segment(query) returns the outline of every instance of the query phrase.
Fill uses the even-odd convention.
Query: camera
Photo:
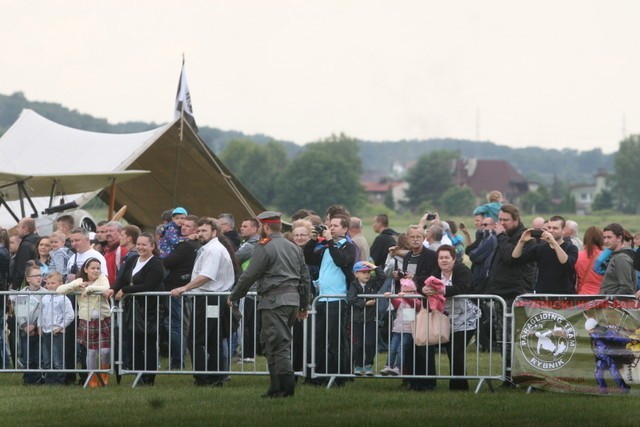
[[[542,236],[543,230],[541,229],[535,229],[530,232],[531,236],[537,240],[540,240]]]
[[[405,277],[407,273],[401,270],[399,270],[398,269],[397,274],[398,279],[404,278]]]
[[[432,220],[436,219],[436,214],[431,212],[426,212],[426,220]]]
[[[326,229],[327,231],[327,227],[323,224],[318,225],[314,226],[314,231],[315,231],[317,235],[321,236]]]

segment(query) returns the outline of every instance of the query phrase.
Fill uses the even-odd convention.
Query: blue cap
[[[172,212],[172,216],[177,215],[188,215],[187,210],[181,207],[176,207]]]
[[[376,267],[373,263],[365,261],[359,261],[357,262],[356,262],[353,268],[353,272],[355,273],[361,271],[372,271],[376,269]]]

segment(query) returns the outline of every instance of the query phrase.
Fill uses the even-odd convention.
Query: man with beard
[[[188,291],[196,290],[200,294],[194,297],[194,307],[189,329],[189,341],[194,370],[198,372],[207,372],[194,375],[196,386],[222,387],[224,375],[207,373],[209,372],[225,370],[226,364],[224,356],[222,315],[226,297],[217,295],[207,295],[214,292],[228,292],[232,287],[235,279],[233,265],[230,254],[218,239],[221,229],[219,222],[215,218],[204,217],[199,220],[197,232],[199,241],[203,246],[198,252],[189,283],[185,285],[172,290],[171,295],[176,298]]]
[[[495,227],[498,244],[489,272],[487,285],[485,293],[491,295],[497,295],[503,298],[506,304],[506,310],[510,313],[513,302],[517,296],[528,292],[531,288],[530,280],[532,267],[521,260],[514,259],[512,254],[525,228],[521,221],[518,208],[510,204],[501,205],[498,215],[498,222]],[[505,356],[508,371],[511,364],[511,347],[509,343]],[[497,305],[495,311],[500,318],[504,318],[500,305]],[[504,385],[510,387],[511,371],[507,375],[507,380]],[[507,337],[511,336],[510,323],[507,318]]]

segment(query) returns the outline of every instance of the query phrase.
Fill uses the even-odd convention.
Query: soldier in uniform
[[[294,395],[295,381],[290,355],[292,338],[291,329],[296,319],[301,321],[307,318],[307,307],[309,303],[309,276],[302,252],[294,243],[284,238],[281,232],[281,213],[266,211],[256,217],[262,224],[262,238],[254,250],[250,265],[240,278],[235,288],[228,299],[228,304],[233,305],[248,292],[254,282],[258,282],[257,293],[261,298],[258,308],[261,318],[260,341],[267,359],[271,382],[269,390],[262,397],[286,397]]]

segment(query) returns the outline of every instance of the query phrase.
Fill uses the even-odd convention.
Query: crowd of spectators
[[[394,231],[386,214],[376,215],[370,224],[377,236],[370,246],[365,238],[363,221],[339,205],[330,206],[323,215],[304,209],[293,214],[291,228],[283,236],[292,241],[303,256],[310,276],[311,300],[317,297],[314,332],[307,322],[307,336],[317,339],[304,350],[304,323],[294,322],[292,369],[302,370],[303,354],[315,348],[316,373],[333,374],[422,376],[404,381],[409,389],[420,391],[434,389],[436,380],[423,377],[435,374],[435,346],[415,346],[411,338],[411,324],[420,310],[441,310],[451,316],[451,342],[444,344],[452,375],[465,375],[465,349],[474,337],[482,350],[492,350],[495,344],[486,339],[481,320],[486,308],[470,299],[453,299],[456,295],[475,294],[497,295],[505,300],[508,311],[516,297],[525,294],[580,294],[639,295],[638,280],[640,260],[633,247],[640,239],[616,223],[588,227],[581,240],[577,222],[556,215],[524,224],[517,206],[503,202],[501,193],[492,191],[486,203],[473,211],[474,229],[442,219],[437,213],[426,213],[405,230]],[[99,223],[95,234],[74,226],[71,216],[58,217],[56,231],[47,236],[39,236],[32,218],[23,218],[12,234],[0,229],[0,284],[3,290],[24,290],[26,295],[2,299],[7,332],[0,335],[1,364],[59,369],[78,366],[88,370],[109,368],[111,347],[110,298],[124,310],[125,322],[123,357],[127,368],[146,371],[139,384],[154,385],[159,347],[169,359],[170,369],[185,369],[185,358],[191,357],[197,386],[222,386],[232,362],[251,365],[262,352],[260,317],[256,311],[261,295],[250,294],[241,299],[242,327],[237,326],[226,298],[212,292],[230,292],[251,263],[254,250],[261,243],[261,223],[255,218],[243,218],[237,231],[234,215],[223,213],[216,218],[192,216],[182,206],[163,213],[164,221],[153,233],[143,233],[138,227],[113,221]],[[77,382],[76,374],[26,372],[24,384]],[[167,298],[135,299],[138,292],[169,291]],[[377,373],[373,357],[379,352],[388,352],[384,369]],[[450,390],[469,390],[466,380],[452,379],[449,384]],[[105,385],[109,378],[93,376],[91,386]],[[325,385],[327,379],[305,378],[307,383]],[[38,295],[43,289],[56,292],[58,297]],[[507,367],[512,357],[507,349]],[[248,291],[257,290],[255,282]]]

